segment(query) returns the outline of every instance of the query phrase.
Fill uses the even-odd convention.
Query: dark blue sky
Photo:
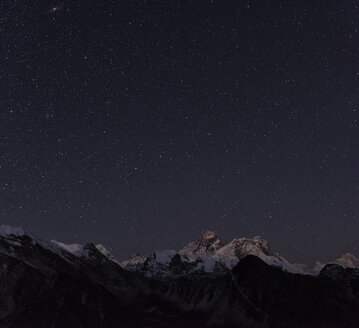
[[[66,242],[101,242],[122,259],[134,251],[147,254],[156,249],[180,247],[200,234],[202,230],[214,230],[228,242],[235,237],[260,235],[269,240],[274,248],[291,261],[310,262],[316,259],[330,260],[347,251],[359,256],[359,64],[359,10],[357,1],[124,1],[45,1],[5,0],[0,3],[0,207],[0,222],[23,226],[46,238],[53,238]]]

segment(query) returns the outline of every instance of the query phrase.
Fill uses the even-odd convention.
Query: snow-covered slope
[[[301,273],[301,270],[288,262],[287,260],[271,250],[268,242],[259,236],[252,238],[241,238],[232,240],[229,244],[224,244],[220,237],[213,232],[207,231],[202,236],[179,251],[181,255],[188,257],[190,261],[200,261],[196,268],[198,269],[202,269],[206,272],[211,272],[220,270],[224,268],[231,269],[243,258],[248,255],[253,255],[258,257],[268,264],[271,265],[280,267],[284,270],[295,273]]]
[[[88,255],[88,249],[87,245],[77,244],[67,244],[53,240],[52,239],[51,243],[72,254],[78,257],[87,257]],[[106,247],[101,244],[97,244],[99,245],[95,245],[96,249],[100,252],[106,257],[112,261],[118,264],[120,264],[119,263],[106,248]]]
[[[78,257],[85,256],[84,252],[84,248],[83,245],[79,244],[64,244],[64,243],[53,240],[51,242],[56,245],[68,252]]]
[[[234,267],[242,258],[249,255],[253,255],[258,257],[268,264],[274,266],[280,267],[284,270],[294,273],[301,273],[302,271],[298,268],[291,264],[284,258],[278,254],[273,251],[270,247],[268,242],[258,235],[253,238],[245,238],[235,239],[215,252],[212,258],[210,258],[211,263],[214,263],[216,261],[223,263],[226,267],[230,269]]]

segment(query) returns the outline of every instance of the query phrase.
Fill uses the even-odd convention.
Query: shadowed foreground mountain
[[[342,327],[359,327],[359,270],[354,268],[345,268],[336,264],[326,265],[317,276],[290,273],[277,266],[269,265],[257,256],[249,255],[245,256],[231,269],[212,272],[201,271],[179,276],[166,276],[166,279],[159,279],[154,276],[148,277],[142,272],[125,270],[104,251],[102,247],[89,244],[77,247],[75,255],[57,243],[45,242],[22,230],[2,227],[0,236],[0,327],[16,328],[21,327],[154,327]],[[212,255],[216,249],[205,244]],[[177,266],[181,264],[181,257],[176,255]],[[194,255],[197,243],[190,251]],[[218,250],[222,244],[215,240]],[[203,259],[205,255],[201,250],[200,254]]]

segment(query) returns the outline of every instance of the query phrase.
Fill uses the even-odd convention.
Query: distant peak
[[[349,253],[346,253],[334,261],[332,262],[334,263],[340,265],[344,267],[359,268],[359,259],[353,255]]]

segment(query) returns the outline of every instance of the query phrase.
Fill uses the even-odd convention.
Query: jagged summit
[[[205,231],[199,238],[192,242],[191,242],[179,251],[179,254],[186,257],[191,261],[195,261],[199,259],[201,260],[205,260],[214,254],[216,250],[217,250],[224,246],[224,243],[220,237],[215,233],[211,231]]]
[[[224,256],[236,256],[234,257],[242,258],[247,255],[259,255],[262,253],[268,256],[274,256],[276,255],[271,249],[268,242],[261,237],[257,236],[252,239],[248,238],[243,238],[235,239],[217,251],[215,255]]]
[[[333,262],[334,263],[340,265],[344,267],[353,268],[359,268],[359,259],[353,255],[349,253],[345,253],[347,254],[344,254]]]

